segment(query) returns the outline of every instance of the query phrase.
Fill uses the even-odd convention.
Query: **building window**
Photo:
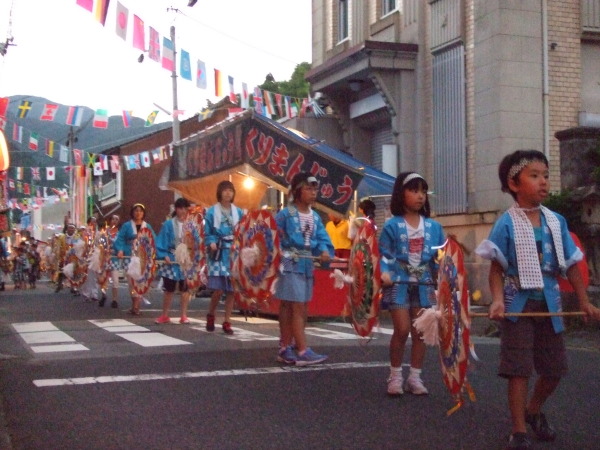
[[[342,41],[348,38],[349,36],[348,32],[349,28],[349,0],[339,0],[338,11],[338,41]]]
[[[391,13],[397,9],[397,1],[399,0],[382,0],[382,16],[384,16]]]

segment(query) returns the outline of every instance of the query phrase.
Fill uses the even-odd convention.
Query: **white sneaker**
[[[427,395],[429,390],[424,386],[423,382],[419,376],[409,376],[406,382],[405,388],[407,392],[410,392],[415,395]]]
[[[404,392],[402,387],[403,383],[403,378],[401,373],[396,374],[390,374],[390,375],[387,381],[388,385],[387,390],[388,395],[395,396],[402,395]]]

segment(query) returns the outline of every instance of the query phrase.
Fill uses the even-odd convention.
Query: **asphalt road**
[[[327,363],[309,368],[285,367],[275,362],[278,337],[277,323],[271,320],[234,321],[235,336],[204,332],[203,321],[208,299],[193,299],[191,309],[192,325],[154,325],[162,294],[154,290],[149,297],[152,302],[141,317],[131,317],[121,310],[99,308],[67,293],[53,294],[45,284],[35,291],[0,291],[0,391],[3,415],[1,449],[192,449],[205,448],[268,449],[272,448],[323,449],[501,449],[511,428],[506,405],[506,382],[495,375],[498,353],[498,340],[490,338],[474,339],[480,362],[473,362],[468,378],[477,396],[477,402],[467,402],[458,412],[446,418],[446,411],[455,404],[444,387],[435,350],[428,351],[423,377],[431,395],[419,397],[406,394],[399,398],[387,398],[389,322],[383,317],[382,326],[370,341],[357,339],[343,321],[310,322],[308,341],[317,351],[331,355]],[[599,407],[600,403],[600,350],[569,348],[570,372],[545,410],[559,434],[556,443],[535,445],[538,449],[600,449]]]

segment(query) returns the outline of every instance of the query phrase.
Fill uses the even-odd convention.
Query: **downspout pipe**
[[[549,75],[548,52],[548,7],[547,0],[541,0],[542,18],[542,65],[543,88],[542,98],[543,102],[543,154],[550,160],[550,134],[549,111]]]

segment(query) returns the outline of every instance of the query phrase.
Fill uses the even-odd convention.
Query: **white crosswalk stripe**
[[[175,345],[191,345],[191,342],[186,341],[168,336],[162,333],[153,332],[145,327],[138,326],[132,323],[122,319],[111,319],[109,320],[90,320],[91,323],[107,331],[114,333],[120,337],[144,347],[174,346]]]
[[[82,344],[76,343],[75,339],[66,333],[60,330],[50,322],[24,322],[11,324],[15,330],[34,353],[48,353],[78,351],[90,350]]]
[[[159,326],[159,332],[124,319],[110,319],[90,320],[86,321],[106,332],[119,337],[126,341],[142,347],[160,347],[188,345],[193,345],[198,343],[170,336],[171,330],[180,330],[185,329],[197,332],[208,333],[205,328],[206,320],[190,318],[190,325],[179,325],[179,317],[171,317],[171,323]],[[43,353],[66,352],[89,350],[90,349],[50,322],[26,322],[11,324],[33,353]],[[215,332],[210,334],[218,337],[241,342],[278,341],[279,337],[278,321],[273,319],[256,317],[232,317],[231,321],[239,326],[233,327],[234,335],[227,335],[222,332],[220,324],[217,324]],[[329,322],[311,324],[305,330],[307,336],[326,340],[341,341],[347,341],[369,339],[377,339],[377,335],[392,335],[393,329],[378,327],[374,328],[372,336],[367,338],[362,338],[355,333],[350,323]],[[344,332],[331,328],[345,328]]]

